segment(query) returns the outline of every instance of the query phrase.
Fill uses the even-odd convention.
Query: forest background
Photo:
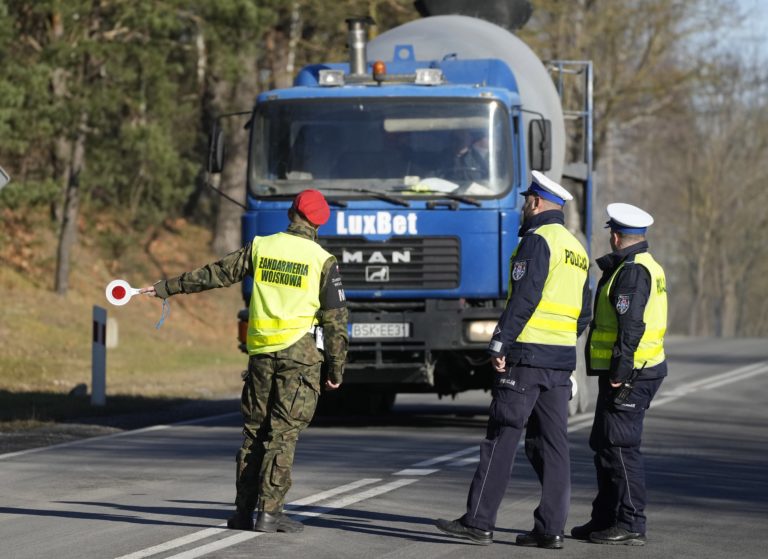
[[[123,276],[137,286],[196,267],[239,246],[239,208],[209,190],[203,172],[207,133],[216,114],[250,109],[259,91],[290,85],[297,70],[310,61],[346,59],[345,17],[371,15],[375,21],[374,34],[420,16],[411,0],[0,0],[0,163],[13,179],[0,193],[0,393],[58,394],[90,378],[91,305],[103,303],[103,288],[110,279]],[[542,59],[594,60],[597,193],[593,255],[609,251],[601,226],[605,202],[623,201],[643,206],[657,218],[649,239],[655,255],[668,272],[671,333],[708,336],[766,336],[768,332],[768,244],[764,241],[767,223],[768,129],[764,35],[752,43],[742,32],[754,16],[740,3],[727,0],[532,0],[533,16],[518,33]],[[110,312],[120,320],[120,345],[109,354],[110,389],[121,394],[206,396],[236,391],[243,362],[235,341],[235,314],[242,305],[237,288],[220,293],[173,299],[173,313],[161,330],[151,328],[161,312],[158,302],[146,299]],[[232,128],[228,166],[216,184],[232,198],[244,199],[245,135]],[[513,0],[485,2],[503,8]],[[738,50],[732,47],[734,34],[741,34]]]

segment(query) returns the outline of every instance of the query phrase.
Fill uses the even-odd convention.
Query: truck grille
[[[402,290],[425,289],[453,289],[459,286],[460,272],[460,248],[459,239],[455,237],[393,237],[386,241],[369,241],[362,237],[320,237],[320,244],[338,259],[345,289],[350,290]]]

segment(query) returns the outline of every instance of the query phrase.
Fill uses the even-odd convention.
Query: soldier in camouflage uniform
[[[192,293],[220,287],[227,287],[250,276],[255,280],[250,309],[248,343],[249,358],[241,400],[245,438],[237,457],[235,514],[227,521],[230,528],[268,532],[299,532],[304,526],[282,513],[285,497],[291,485],[291,471],[298,434],[311,422],[321,389],[321,365],[325,360],[327,373],[326,389],[335,390],[341,383],[348,342],[345,298],[336,260],[316,243],[318,227],[328,220],[330,210],[322,194],[314,190],[305,190],[298,195],[289,211],[290,224],[286,232],[266,237],[257,237],[243,248],[228,255],[219,261],[140,290],[164,298],[181,293]],[[318,349],[316,328],[321,328],[324,351]],[[259,513],[254,527],[252,514],[257,508]]]

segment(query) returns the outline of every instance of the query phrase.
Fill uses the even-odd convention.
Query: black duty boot
[[[606,525],[601,525],[591,520],[583,525],[573,527],[570,532],[572,537],[583,540],[589,540],[590,533],[595,532],[602,531],[610,527]]]
[[[436,527],[444,533],[460,537],[482,545],[488,545],[492,543],[493,531],[485,531],[465,525],[461,521],[461,519],[453,520],[438,519],[435,523]]]
[[[254,528],[252,513],[248,513],[240,511],[236,511],[227,521],[227,527],[230,529],[252,531]]]
[[[564,539],[562,535],[556,535],[533,532],[527,532],[529,533],[519,534],[516,538],[516,544],[520,546],[545,548],[546,549],[561,549],[563,546]]]
[[[616,545],[644,546],[646,542],[645,534],[637,532],[632,532],[618,526],[614,526],[604,530],[593,532],[589,535],[589,540],[594,543]]]
[[[267,532],[271,533],[278,532],[293,533],[302,532],[304,527],[302,523],[292,519],[282,512],[273,513],[269,513],[265,511],[259,511],[254,529],[256,532]]]

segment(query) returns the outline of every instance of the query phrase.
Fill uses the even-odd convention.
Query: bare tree
[[[655,251],[667,268],[672,308],[672,328],[693,335],[716,336],[763,335],[768,332],[763,316],[768,308],[762,295],[765,275],[768,271],[768,250],[757,233],[768,225],[768,218],[763,209],[768,199],[764,186],[768,177],[768,129],[766,115],[765,76],[758,67],[749,67],[732,57],[711,61],[714,76],[705,86],[691,89],[688,96],[622,138],[624,154],[631,153],[621,162],[619,175],[624,177],[621,187],[625,200],[639,204],[656,215],[657,223],[651,230]]]

